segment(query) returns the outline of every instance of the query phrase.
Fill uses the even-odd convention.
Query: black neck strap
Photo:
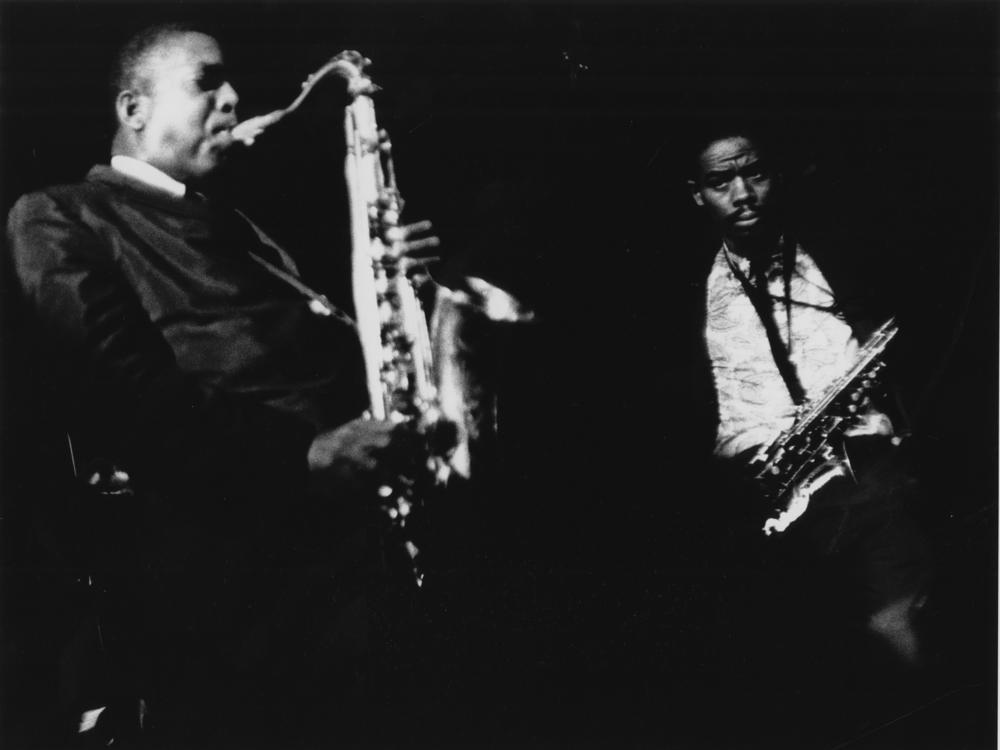
[[[310,309],[315,313],[336,318],[352,327],[356,327],[355,321],[348,315],[332,304],[326,296],[311,288],[300,280],[294,263],[281,247],[240,211],[234,209],[233,213],[241,219],[254,233],[262,245],[274,251],[285,267],[281,267],[251,249],[247,249],[249,257],[261,266],[270,274],[293,288],[310,301]]]
[[[775,363],[785,383],[793,403],[799,406],[806,401],[805,392],[794,366],[789,357],[788,349],[781,339],[773,313],[772,298],[768,291],[766,275],[761,268],[755,275],[756,284],[752,284],[745,274],[731,259],[727,247],[725,251],[727,261],[734,275],[739,281],[757,313],[765,330]],[[785,292],[785,307],[788,324],[789,339],[791,339],[791,296],[790,291],[791,275],[795,260],[795,243],[782,240],[783,273]]]

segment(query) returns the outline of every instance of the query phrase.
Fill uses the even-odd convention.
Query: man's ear
[[[116,98],[116,111],[118,119],[121,125],[135,131],[142,130],[145,126],[147,117],[149,98],[131,90],[122,90]]]
[[[704,200],[698,187],[696,182],[693,180],[688,180],[688,184],[693,199],[696,205],[700,206],[704,206]]]

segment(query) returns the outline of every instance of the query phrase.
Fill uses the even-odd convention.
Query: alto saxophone
[[[876,386],[884,365],[881,356],[887,346],[899,331],[891,317],[875,331],[860,350],[854,363],[846,372],[829,385],[819,397],[801,406],[792,426],[759,451],[748,464],[750,475],[775,515],[765,522],[764,531],[767,535],[783,531],[807,510],[810,492],[836,476],[854,476],[842,440]]]

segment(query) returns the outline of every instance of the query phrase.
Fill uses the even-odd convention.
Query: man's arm
[[[16,276],[51,361],[59,364],[55,382],[78,405],[85,419],[98,421],[101,434],[111,434],[117,451],[137,480],[171,487],[212,489],[214,494],[234,499],[260,496],[265,489],[287,493],[308,487],[311,472],[322,475],[336,465],[338,477],[371,469],[371,459],[390,442],[391,427],[384,425],[350,428],[350,436],[341,430],[335,448],[310,457],[310,447],[316,437],[314,428],[297,419],[214,388],[179,370],[170,347],[144,311],[139,297],[120,273],[102,238],[75,217],[73,203],[58,194],[34,194],[19,201],[10,214],[8,239]],[[338,483],[320,482],[328,492]]]

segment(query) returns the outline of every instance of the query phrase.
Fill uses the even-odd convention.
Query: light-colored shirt
[[[774,359],[764,326],[730,263],[735,264],[749,279],[749,260],[730,252],[723,246],[718,253],[708,278],[706,303],[707,309],[705,334],[718,400],[718,426],[714,451],[716,455],[728,458],[769,443],[794,422],[796,407]],[[790,278],[790,307],[786,307],[784,274],[778,257],[768,275],[768,290],[771,296],[775,323],[808,400],[815,398],[854,364],[859,347],[850,327],[839,315],[831,311],[834,295],[821,271],[801,247],[796,247],[794,268]]]
[[[110,165],[115,170],[146,184],[163,190],[176,197],[185,197],[187,189],[185,184],[176,180],[157,168],[143,161],[124,155],[114,155],[111,159]]]

